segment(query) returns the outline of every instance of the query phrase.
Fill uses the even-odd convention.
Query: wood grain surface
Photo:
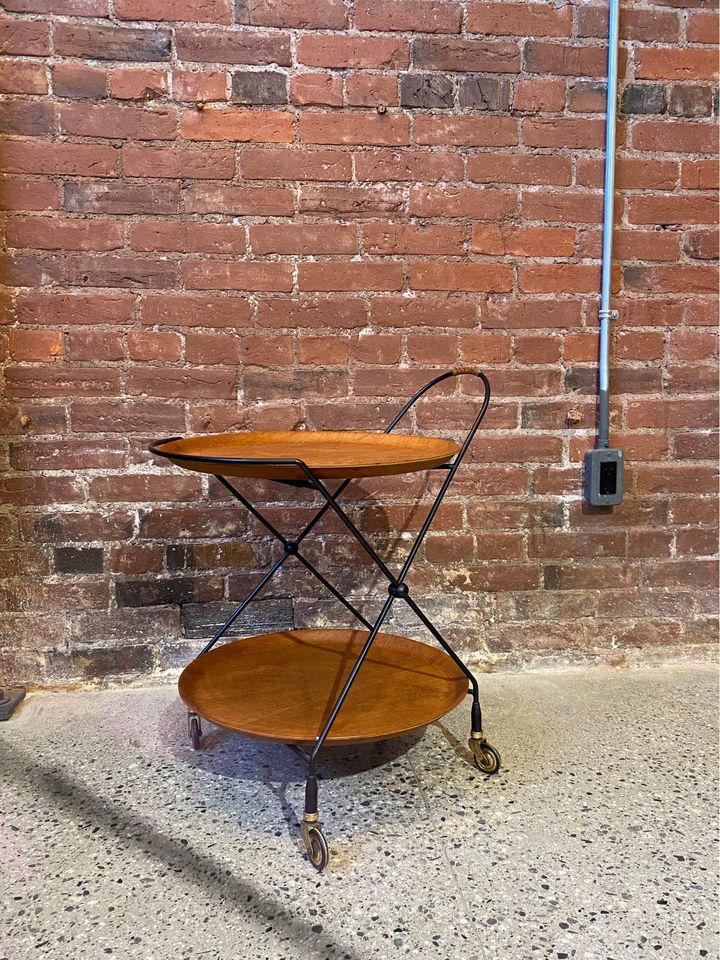
[[[306,479],[304,472],[296,465],[249,464],[237,461],[244,459],[300,459],[322,479],[337,479],[391,475],[423,470],[446,463],[458,452],[459,446],[455,442],[440,438],[395,434],[334,431],[275,431],[277,432],[212,434],[173,439],[155,446],[155,453],[186,469],[225,476],[258,477],[269,479]]]
[[[233,641],[216,648],[187,665],[180,678],[178,687],[183,701],[192,710],[217,725],[251,737],[304,745],[314,743],[366,638],[367,631],[305,629],[266,634]],[[325,742],[336,745],[387,739],[420,728],[444,715],[462,701],[468,690],[467,679],[448,656],[439,649],[403,637],[379,633]]]

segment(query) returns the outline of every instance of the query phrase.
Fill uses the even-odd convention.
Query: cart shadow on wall
[[[429,499],[437,494],[440,478],[426,474],[411,474],[354,481],[344,498],[347,512],[359,528],[368,532],[368,538],[386,564],[403,562],[427,513]],[[329,593],[319,596],[307,571],[299,567],[286,567],[269,582],[256,600],[222,636],[227,641],[257,633],[325,626],[357,626],[353,616]],[[228,571],[231,579],[230,598],[180,606],[185,658],[195,657],[241,602],[243,596],[261,578],[272,562],[274,543],[258,523],[252,523],[240,536],[227,542],[261,543],[261,559],[257,562]],[[342,527],[326,516],[319,531],[325,546],[318,552],[309,549],[307,555],[339,590],[370,619],[377,611],[376,594],[385,581],[384,576],[362,551],[342,536]],[[314,512],[317,502],[311,490],[292,490],[292,497],[279,484],[259,482],[255,490],[255,501],[260,511],[269,515],[291,535],[294,527],[300,529],[303,521],[295,515]],[[386,627],[400,631],[412,629],[417,638],[432,644],[433,636],[411,611],[395,610],[387,617]],[[232,495],[211,480],[209,504],[233,504]],[[469,609],[461,604],[461,610],[448,626],[466,625]],[[381,498],[388,500],[402,511],[402,518],[392,518]],[[427,601],[427,608],[435,615],[435,599]],[[197,530],[196,537],[204,538],[202,532]],[[337,485],[328,484],[332,493]]]

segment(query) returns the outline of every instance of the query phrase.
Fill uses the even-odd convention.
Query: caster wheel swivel
[[[308,821],[304,819],[302,823],[302,834],[309,860],[318,871],[322,871],[327,866],[329,859],[329,850],[327,841],[319,821]]]
[[[193,750],[199,750],[201,745],[202,731],[201,720],[195,713],[188,713],[188,732],[191,742]]]
[[[500,755],[496,748],[485,740],[471,737],[468,742],[476,765],[483,773],[490,775],[497,773],[500,769],[501,765],[501,760]]]

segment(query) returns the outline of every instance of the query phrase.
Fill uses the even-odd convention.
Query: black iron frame
[[[260,524],[282,544],[284,551],[223,625],[219,627],[198,656],[204,655],[214,646],[290,557],[295,556],[303,566],[317,578],[335,598],[341,602],[369,632],[364,644],[308,757],[308,772],[305,795],[305,822],[316,823],[318,815],[318,794],[317,767],[318,755],[369,651],[396,599],[403,599],[468,679],[472,696],[471,719],[471,741],[485,745],[478,681],[411,595],[405,579],[453,479],[486,413],[490,400],[490,383],[483,372],[461,368],[449,371],[432,379],[410,398],[383,432],[390,433],[420,398],[437,385],[453,377],[467,375],[479,378],[483,384],[484,392],[480,408],[458,452],[451,462],[431,469],[445,471],[446,475],[432,505],[398,574],[394,574],[358,528],[338,504],[338,499],[352,480],[344,479],[332,494],[314,471],[300,459],[206,458],[214,464],[228,463],[254,465],[294,466],[304,474],[306,480],[280,480],[276,482],[312,489],[319,493],[325,502],[313,518],[296,537],[288,539],[241,493],[222,475],[214,474],[215,478],[258,520]],[[333,586],[299,550],[301,544],[329,510],[334,512],[388,581],[388,595],[376,619],[372,623],[344,596]],[[160,448],[168,439],[157,442],[150,447],[152,452],[167,456]],[[197,462],[204,458],[193,455],[186,457]],[[174,459],[181,460],[183,455],[173,454]]]

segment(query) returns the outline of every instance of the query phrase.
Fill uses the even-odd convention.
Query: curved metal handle
[[[489,405],[491,392],[490,384],[486,375],[481,371],[463,367],[458,367],[436,377],[419,390],[405,405],[384,433],[389,433],[416,401],[437,384],[455,376],[468,375],[475,376],[483,382],[484,393],[480,409],[459,450],[451,463],[443,465],[447,472],[435,501],[429,512],[396,580],[402,583],[423,541],[439,507],[485,415]]]
[[[481,408],[461,451],[463,456],[467,448],[485,415],[490,399],[491,392],[490,383],[487,377],[482,371],[473,368],[458,366],[434,378],[426,384],[409,399],[384,431],[386,433],[391,432],[399,422],[417,401],[426,393],[436,385],[452,377],[470,375],[478,378],[484,383],[484,394]]]

